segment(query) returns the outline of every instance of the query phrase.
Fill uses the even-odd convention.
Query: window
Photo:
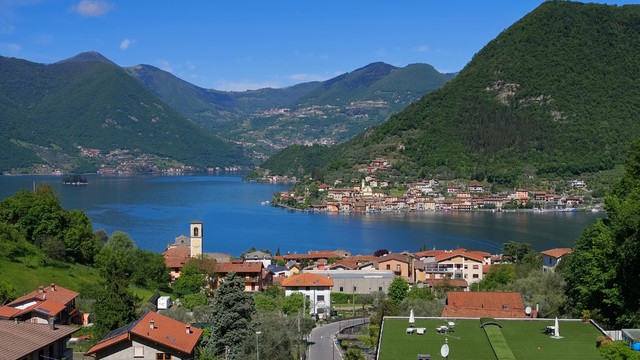
[[[399,264],[396,265],[396,270],[399,271],[401,271],[401,265]]]
[[[342,286],[340,288],[339,286],[339,291],[342,292],[344,291],[342,290],[344,290]]]
[[[319,301],[324,301],[324,295],[317,295],[316,300]]]
[[[378,289],[378,291],[383,291],[383,287],[381,286],[379,286]]]
[[[479,274],[473,274],[473,278],[475,279],[479,278]]]
[[[196,226],[193,230],[193,235],[194,237],[198,237],[199,232],[197,227]]]
[[[468,265],[465,264],[464,267],[464,269],[468,269]]]
[[[387,270],[390,270],[390,264],[387,264],[386,267]]]
[[[172,355],[168,353],[157,353],[156,356],[156,360],[170,360],[172,359]]]
[[[473,265],[473,269],[479,269],[479,265]]]
[[[134,346],[133,349],[134,354],[132,355],[135,357],[144,357],[144,347],[142,346]]]

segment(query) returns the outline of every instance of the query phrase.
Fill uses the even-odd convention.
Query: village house
[[[572,252],[572,248],[556,248],[547,250],[541,252],[542,256],[543,266],[543,271],[547,271],[555,269],[555,266],[561,261],[563,257]]]
[[[414,283],[415,279],[413,263],[413,255],[397,253],[391,253],[383,256],[379,258],[378,263],[378,270],[389,270],[393,271],[396,276],[401,276],[410,283]]]
[[[458,249],[454,250],[429,250],[415,253],[415,255],[421,262],[421,267],[416,266],[416,281],[421,281],[427,283],[440,283],[432,281],[445,279],[458,280],[463,280],[467,283],[466,287],[475,282],[482,280],[484,267],[491,265],[492,255],[488,253],[479,251],[469,251],[465,249]],[[462,282],[456,282],[458,286],[463,285]]]
[[[331,308],[331,291],[333,287],[333,281],[330,277],[309,273],[302,273],[283,280],[282,285],[285,290],[285,296],[290,296],[295,293],[302,293],[305,299],[309,310],[309,314],[318,316],[324,318],[328,318],[328,313]]]
[[[244,255],[244,260],[247,262],[262,262],[265,268],[272,264],[270,263],[272,262],[272,258],[271,254],[265,252],[259,251],[252,251],[254,252],[249,252],[245,254]]]
[[[216,263],[216,274],[218,277],[218,283],[221,283],[228,274],[232,272],[243,281],[246,292],[252,292],[261,291],[272,284],[272,275],[267,268],[265,268],[262,262],[252,262],[233,261],[229,262]]]
[[[49,324],[33,323],[29,321],[7,320],[0,320],[0,359],[7,359],[33,360],[52,359],[73,359],[73,349],[67,348],[67,344],[72,334],[81,328],[53,324],[53,322]]]
[[[69,290],[52,283],[49,287],[39,286],[37,290],[16,299],[0,308],[0,319],[7,319],[40,324],[49,324],[53,322],[57,324],[71,324],[72,321],[79,324],[83,323],[82,315],[75,305],[75,300],[80,294],[74,291]]]
[[[154,312],[149,311],[136,321],[110,332],[84,354],[99,360],[103,359],[114,360],[136,358],[147,360],[180,360],[193,359],[195,354],[195,348],[202,334],[202,330]]]

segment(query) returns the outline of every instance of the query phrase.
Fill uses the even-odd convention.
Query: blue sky
[[[523,0],[418,0],[412,1],[308,0],[236,1],[220,0],[167,1],[155,0],[0,0],[0,55],[42,63],[53,63],[86,51],[97,51],[121,66],[144,64],[156,66],[198,86],[222,90],[242,90],[269,87],[279,88],[313,80],[324,80],[379,60],[400,67],[413,63],[428,63],[443,73],[460,71],[479,50],[502,31],[537,7],[543,1]],[[617,5],[632,3],[628,1],[605,1]]]

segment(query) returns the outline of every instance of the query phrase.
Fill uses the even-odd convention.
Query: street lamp
[[[261,333],[261,331],[257,331],[255,332],[256,336],[256,359],[259,360],[259,348],[258,337]]]

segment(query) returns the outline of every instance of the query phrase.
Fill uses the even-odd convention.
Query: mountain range
[[[367,128],[381,123],[425,94],[439,88],[456,74],[442,74],[427,64],[412,64],[402,68],[383,63],[375,63],[325,81],[304,83],[281,89],[266,88],[257,90],[228,92],[200,88],[155,67],[143,64],[125,69],[160,98],[187,118],[201,126],[223,137],[241,143],[254,159],[262,161],[280,149],[293,144],[321,144],[330,145],[340,143],[356,135]]]
[[[376,63],[326,81],[305,83],[281,89],[266,89],[238,92],[229,92],[200,88],[155,67],[144,65],[122,68],[97,52],[86,52],[53,64],[40,64],[14,58],[0,58],[0,170],[16,172],[78,172],[109,168],[115,172],[123,162],[136,163],[126,171],[142,172],[173,168],[202,169],[220,166],[257,164],[278,150],[290,145],[316,143],[335,144],[350,138],[366,128],[380,123],[426,93],[434,90],[453,78],[455,74],[441,74],[429,65],[415,64],[400,68],[382,63]]]
[[[290,148],[276,155],[263,165],[274,173],[299,174],[301,168],[308,176],[313,167],[320,167],[327,181],[342,178],[359,178],[375,158],[385,158],[390,164],[388,171],[376,175],[404,179],[411,178],[472,179],[497,184],[516,186],[529,179],[548,179],[572,177],[610,170],[623,163],[630,144],[640,138],[640,118],[637,100],[640,96],[640,57],[636,56],[640,45],[640,5],[613,6],[549,0],[505,30],[483,48],[455,78],[439,89],[425,96],[380,125],[366,130],[348,142],[323,151],[332,155],[321,164],[298,163],[294,168],[283,165],[296,163],[294,158],[305,159],[304,148]]]

